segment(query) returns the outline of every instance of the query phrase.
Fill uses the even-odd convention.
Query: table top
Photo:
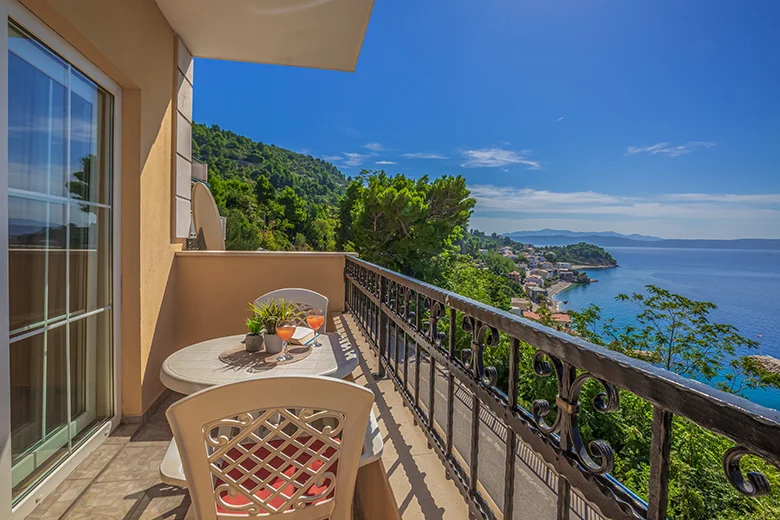
[[[343,379],[355,370],[359,364],[356,351],[349,341],[334,332],[320,335],[318,339],[322,346],[313,348],[311,355],[295,363],[264,368],[229,366],[219,359],[219,355],[226,350],[239,345],[244,338],[244,334],[213,339],[188,346],[170,355],[161,366],[160,377],[163,384],[173,391],[188,395],[212,386],[261,377],[284,375],[316,375]]]

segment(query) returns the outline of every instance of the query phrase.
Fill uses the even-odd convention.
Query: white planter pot
[[[266,352],[272,354],[276,354],[282,352],[283,341],[278,335],[274,334],[263,334],[264,343]]]

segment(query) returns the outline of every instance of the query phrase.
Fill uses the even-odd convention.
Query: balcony
[[[382,459],[386,475],[359,473],[355,518],[380,519],[395,505],[403,518],[630,519],[666,519],[669,502],[672,417],[683,417],[727,439],[719,457],[723,467],[718,476],[745,495],[756,497],[769,493],[767,480],[759,472],[741,472],[739,459],[748,454],[780,467],[780,413],[671,373],[344,254],[296,254],[207,252],[177,254],[175,296],[178,312],[174,319],[178,347],[203,339],[236,332],[248,298],[244,293],[297,284],[324,293],[334,301],[344,301],[345,312],[332,315],[334,329],[358,346],[361,362],[351,377],[376,395],[375,410],[386,445]],[[158,469],[171,436],[163,411],[180,396],[164,393],[141,425],[123,424],[41,504],[29,518],[184,518],[189,507],[187,491],[160,483]],[[649,403],[653,417],[648,464],[651,472],[644,501],[611,475],[616,462],[610,443],[580,431],[587,414],[607,414],[619,408],[619,389]],[[541,395],[527,409],[518,404],[518,381],[522,370],[550,381],[551,396]],[[486,363],[494,349],[508,347],[509,366],[504,387],[497,385],[499,373]]]

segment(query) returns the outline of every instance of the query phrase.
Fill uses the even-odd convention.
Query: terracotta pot
[[[263,334],[264,343],[266,352],[272,354],[276,354],[282,352],[283,341],[278,335],[274,334]]]
[[[263,335],[259,334],[247,334],[245,341],[246,352],[256,352],[260,351],[263,345],[264,341]]]

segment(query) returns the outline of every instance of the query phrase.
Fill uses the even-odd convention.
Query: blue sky
[[[252,138],[329,159],[348,176],[370,168],[415,175],[463,174],[478,201],[471,226],[490,232],[550,228],[651,234],[672,238],[780,237],[780,30],[780,2],[772,0],[748,2],[726,0],[564,1],[536,2],[512,0],[377,0],[355,73],[199,60],[196,64],[194,116],[199,123],[216,124]]]

